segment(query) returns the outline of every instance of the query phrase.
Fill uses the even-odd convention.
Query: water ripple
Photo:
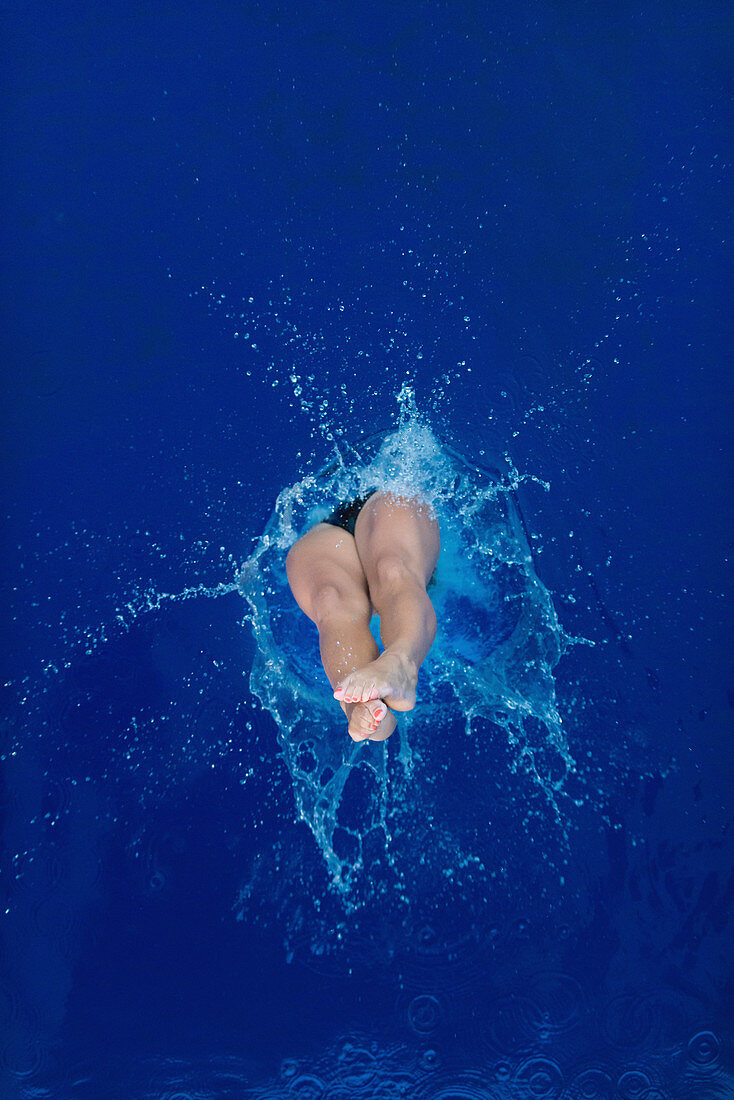
[[[548,1057],[540,1056],[533,1056],[521,1064],[515,1073],[513,1081],[514,1093],[519,1099],[526,1097],[530,1100],[553,1100],[560,1096],[564,1085],[564,1075],[558,1063]]]
[[[414,1095],[415,1100],[496,1100],[506,1100],[508,1094],[492,1090],[488,1084],[485,1076],[480,1070],[470,1070],[462,1071],[455,1070],[440,1072],[427,1081],[417,1085]]]
[[[602,1066],[588,1066],[573,1076],[568,1086],[567,1091],[568,1100],[612,1100],[616,1087],[614,1079],[608,1069]]]
[[[338,1056],[338,1073],[340,1083],[345,1085],[352,1090],[354,1095],[357,1096],[367,1091],[373,1082],[378,1072],[379,1064],[374,1054],[365,1048],[349,1043],[345,1043]]]
[[[690,1061],[699,1069],[715,1070],[719,1069],[720,1042],[714,1031],[702,1030],[693,1035],[688,1043],[687,1050]]]
[[[422,994],[413,998],[408,1007],[407,1013],[408,1023],[412,1030],[419,1035],[427,1035],[435,1031],[443,1021],[444,1011],[440,1002],[435,996],[428,994]]]
[[[319,1078],[313,1075],[307,1074],[302,1074],[293,1079],[289,1086],[289,1090],[288,1095],[299,1100],[321,1100],[325,1095],[326,1087],[323,1081]]]
[[[651,1033],[653,1025],[653,1012],[649,1001],[643,997],[625,994],[613,999],[605,1008],[602,1026],[606,1040],[613,1046],[622,1050],[642,1045]]]
[[[622,1100],[642,1100],[653,1086],[653,1082],[648,1072],[641,1068],[635,1067],[627,1070],[620,1076],[617,1082],[617,1092]]]
[[[16,1035],[7,1042],[0,1052],[0,1064],[15,1080],[29,1080],[39,1074],[48,1061],[48,1052],[38,1039],[32,1036]]]
[[[584,996],[580,984],[572,977],[561,972],[545,972],[537,975],[530,981],[528,992],[540,1015],[543,1030],[547,1033],[563,1033],[571,1030],[579,1024],[582,1018],[584,1009]],[[546,1034],[540,1038],[548,1038]]]
[[[473,930],[462,936],[443,935],[429,923],[421,926],[414,932],[409,945],[409,954],[404,958],[402,969],[404,983],[409,988],[430,988],[443,991],[454,992],[481,981],[487,965]]]

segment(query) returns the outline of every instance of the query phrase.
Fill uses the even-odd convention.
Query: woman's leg
[[[379,652],[369,628],[372,610],[367,583],[352,535],[334,526],[322,523],[315,526],[297,541],[286,556],[286,570],[291,590],[300,608],[317,625],[322,663],[332,688],[348,674],[374,660]],[[387,738],[395,729],[395,720],[381,699],[373,696],[369,703],[354,700],[340,702],[349,720],[349,731],[354,740]]]
[[[365,701],[381,698],[394,710],[408,710],[415,706],[417,673],[431,646],[436,632],[436,615],[425,588],[437,563],[440,547],[438,522],[428,504],[416,499],[406,499],[380,491],[369,499],[360,513],[355,528],[356,549],[366,578],[370,599],[380,617],[384,652],[364,666],[340,679],[334,696],[345,701]]]

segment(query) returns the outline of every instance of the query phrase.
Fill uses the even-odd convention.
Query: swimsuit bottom
[[[379,490],[373,488],[363,496],[347,502],[340,503],[322,522],[341,528],[354,536],[356,520],[366,501]]]

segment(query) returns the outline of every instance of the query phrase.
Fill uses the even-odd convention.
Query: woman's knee
[[[296,542],[289,550],[285,562],[286,572],[291,590],[299,606],[310,619],[318,624],[328,618],[363,617],[369,619],[372,609],[365,576],[351,536],[345,535],[334,546],[334,528],[322,530],[317,527]]]
[[[310,601],[310,616],[317,625],[346,618],[352,620],[358,619],[369,620],[372,610],[371,603],[366,592],[362,592],[355,586],[345,585],[333,580],[325,580],[313,586]]]
[[[386,595],[409,586],[417,585],[424,589],[425,585],[423,579],[408,558],[396,551],[391,551],[378,554],[372,563],[370,573],[370,589]]]

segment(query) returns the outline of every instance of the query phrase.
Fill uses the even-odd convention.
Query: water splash
[[[282,753],[293,783],[299,817],[308,825],[325,859],[334,888],[346,898],[365,859],[365,838],[373,829],[381,830],[389,849],[390,786],[387,765],[389,744],[354,744],[346,735],[344,715],[334,704],[319,659],[317,630],[296,606],[288,588],[284,564],[287,551],[304,531],[327,516],[337,501],[355,497],[372,487],[426,499],[439,517],[443,548],[430,594],[440,623],[438,637],[421,671],[418,707],[400,721],[399,758],[406,776],[415,768],[414,749],[420,745],[427,719],[454,724],[458,716],[467,735],[471,737],[480,718],[505,732],[514,770],[526,772],[545,795],[555,820],[562,822],[559,800],[567,776],[574,768],[556,704],[553,669],[571,639],[562,631],[550,596],[536,574],[514,492],[525,478],[506,459],[504,472],[475,465],[441,442],[417,410],[413,390],[405,384],[397,396],[399,415],[396,430],[349,445],[335,443],[332,461],[321,472],[308,474],[280,493],[272,516],[240,574],[239,589],[246,600],[257,647],[249,687],[275,721]],[[345,792],[359,786],[360,804],[367,809],[357,822],[348,811]],[[377,617],[370,626],[379,641]]]

